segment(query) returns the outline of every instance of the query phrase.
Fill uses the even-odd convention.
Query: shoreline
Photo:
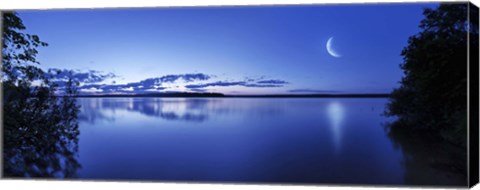
[[[164,98],[389,98],[391,94],[314,94],[292,95],[287,95],[283,94],[275,95],[229,95],[217,94],[213,95],[205,94],[146,94],[142,95],[84,95],[72,96],[78,98],[132,98],[141,97]]]

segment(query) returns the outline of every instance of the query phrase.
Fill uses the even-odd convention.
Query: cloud
[[[166,75],[161,77],[153,78],[149,78],[141,81],[137,83],[130,83],[130,85],[134,85],[139,84],[147,86],[145,87],[150,87],[164,83],[171,83],[175,82],[180,79],[182,79],[186,82],[190,82],[199,81],[210,80],[211,76],[201,73],[193,73],[188,74],[170,75]]]
[[[103,91],[97,88],[84,88],[79,90],[82,92],[91,93],[98,93]]]
[[[166,83],[171,83],[179,81],[177,80],[182,80],[185,82],[191,82],[209,80],[212,76],[201,73],[194,73],[192,74],[166,75],[161,77],[149,78],[142,80],[138,82],[134,82],[125,84],[92,84],[84,85],[79,88],[81,92],[88,93],[92,91],[91,89],[97,89],[101,92],[106,94],[111,93],[136,93],[134,94],[143,93],[161,92],[169,88],[162,85]],[[86,89],[90,89],[89,91],[84,90]]]
[[[73,70],[50,68],[45,74],[48,79],[49,77],[51,81],[58,84],[64,84],[64,82],[67,82],[70,78],[73,80],[86,84],[103,82],[107,79],[118,77],[118,76],[113,73],[108,73],[104,74],[103,72],[99,71],[91,70],[87,71]]]
[[[286,84],[288,84],[288,82],[281,80],[268,80],[256,81],[252,79],[248,78],[244,80],[246,81],[237,81],[233,82],[219,81],[210,83],[186,85],[185,87],[191,89],[196,89],[209,87],[214,86],[226,87],[229,86],[241,86],[248,87],[263,88],[267,88],[282,87]]]
[[[342,91],[335,91],[327,90],[323,90],[307,89],[291,89],[293,90],[288,90],[288,92],[297,93],[337,93]]]
[[[230,86],[243,86],[247,83],[245,82],[226,82],[218,81],[216,82],[209,83],[203,84],[198,84],[186,85],[185,87],[190,89],[203,88],[209,87],[212,86],[219,86],[223,87]]]
[[[262,84],[288,84],[288,82],[281,80],[260,80],[262,81],[257,81],[257,83]]]
[[[190,89],[191,91],[196,92],[205,92],[208,90],[206,89]]]
[[[244,84],[246,85],[242,85],[246,87],[250,87],[265,88],[270,88],[279,87],[283,87],[283,85],[269,84]]]
[[[106,73],[93,70],[83,71],[77,70],[57,69],[53,68],[48,70],[47,77],[49,77],[51,81],[59,85],[59,92],[61,93],[65,88],[65,84],[70,78],[80,82],[80,86],[78,86],[79,93],[84,95],[91,94],[137,94],[157,92],[185,91],[196,92],[208,92],[207,87],[219,87],[240,86],[252,88],[271,88],[282,87],[289,83],[286,81],[275,79],[269,79],[263,76],[255,79],[249,78],[244,78],[244,80],[227,80],[212,82],[211,78],[216,78],[216,76],[202,73],[172,74],[157,77],[149,78],[136,82],[132,82],[124,84],[119,84],[113,80],[109,80],[118,77],[115,73]],[[109,84],[105,82],[110,81]]]
[[[195,73],[193,74],[187,74],[171,75],[167,75],[159,77],[153,78],[149,78],[138,82],[128,83],[124,85],[113,85],[116,86],[124,86],[129,88],[131,87],[138,91],[139,90],[146,89],[150,89],[163,90],[167,88],[161,86],[165,83],[171,83],[175,82],[180,79],[182,79],[186,82],[190,82],[199,81],[209,80],[211,77],[208,75],[200,73]]]
[[[79,87],[79,91],[88,93],[90,91],[85,91],[85,89],[92,89],[90,90],[91,92],[93,88],[97,90],[96,92],[100,92],[105,94],[114,93],[133,93],[154,92],[161,91],[167,88],[165,87],[147,86],[143,86],[142,83],[138,82],[137,83],[119,84],[100,84],[84,85]]]

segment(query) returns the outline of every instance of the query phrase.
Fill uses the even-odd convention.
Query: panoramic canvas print
[[[469,99],[469,68],[478,68],[478,10],[473,4],[466,3],[432,3],[288,5],[78,9],[2,11],[2,178],[29,179],[55,179],[215,183],[381,185],[410,186],[469,186],[473,169],[469,171],[469,132],[470,120],[468,103]]]

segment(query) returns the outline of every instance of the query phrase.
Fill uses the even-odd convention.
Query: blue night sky
[[[403,74],[399,67],[402,60],[401,51],[407,44],[408,37],[417,33],[424,8],[438,6],[431,4],[378,4],[295,6],[217,7],[110,9],[55,10],[19,11],[19,15],[23,20],[28,33],[39,35],[49,46],[39,50],[38,58],[41,63],[41,68],[58,72],[57,81],[62,81],[66,70],[73,70],[75,78],[81,82],[80,93],[134,93],[157,92],[219,92],[227,94],[375,93],[387,93],[397,86]],[[330,37],[334,37],[329,51],[326,44]],[[342,57],[333,57],[336,53]]]

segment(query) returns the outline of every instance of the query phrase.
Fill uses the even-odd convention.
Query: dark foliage
[[[473,20],[468,21],[468,3],[460,4],[441,4],[437,9],[424,9],[425,19],[421,21],[420,27],[423,31],[409,38],[409,45],[402,52],[405,61],[401,65],[405,75],[401,81],[401,87],[394,90],[387,111],[387,115],[394,115],[399,117],[399,122],[403,125],[394,125],[410,128],[415,131],[422,131],[426,134],[439,136],[445,140],[460,146],[466,146],[467,74],[467,35],[470,34],[470,39],[475,45],[471,46],[470,52],[478,54],[478,24]],[[471,13],[471,18],[478,20],[478,15]]]
[[[47,43],[41,41],[39,36],[22,33],[25,28],[20,18],[14,13],[3,13],[2,18],[3,43],[2,50],[2,75],[1,80],[3,87],[3,173],[5,177],[74,177],[76,171],[80,166],[76,159],[78,150],[78,129],[77,116],[79,109],[73,96],[76,95],[76,82],[69,80],[66,85],[66,90],[61,97],[54,96],[58,88],[51,83],[42,70],[36,66],[40,63],[36,59],[39,47],[47,46]]]
[[[478,57],[478,12],[470,11],[467,3],[441,4],[437,9],[424,9],[425,18],[420,23],[421,32],[409,38],[408,45],[402,52],[405,61],[400,65],[405,75],[401,81],[401,86],[393,91],[386,111],[387,115],[399,117],[395,122],[387,125],[389,136],[397,147],[401,148],[406,157],[404,161],[406,168],[406,183],[422,185],[440,184],[447,185],[465,185],[467,173],[467,146],[467,52],[472,53],[474,57]],[[436,176],[431,179],[427,179],[423,176]],[[470,42],[470,51],[466,48]]]

